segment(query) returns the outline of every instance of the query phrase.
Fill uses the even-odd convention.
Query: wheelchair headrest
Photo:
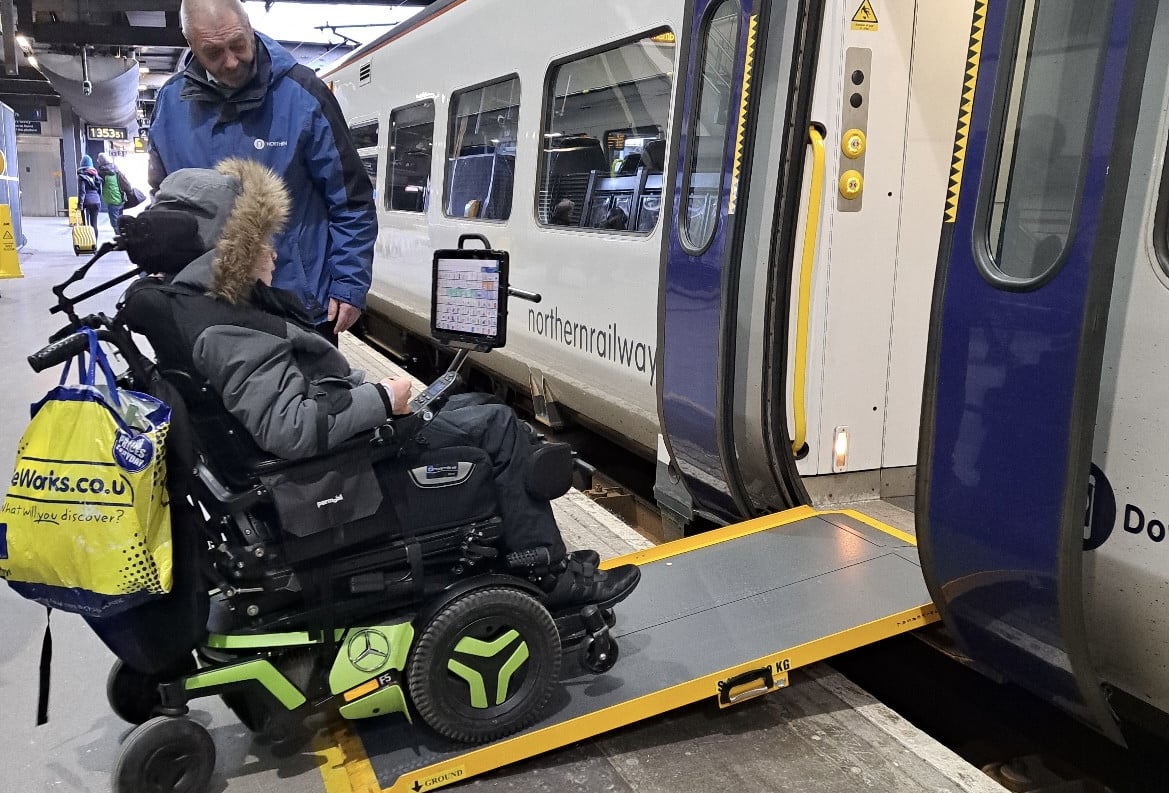
[[[176,209],[152,208],[137,216],[122,215],[119,226],[119,244],[127,253],[131,261],[146,273],[156,273],[172,276],[210,249],[201,241],[197,218],[189,212]]]

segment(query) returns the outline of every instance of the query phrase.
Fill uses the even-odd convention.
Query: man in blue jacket
[[[182,27],[193,57],[159,92],[150,131],[150,185],[155,191],[168,173],[187,167],[211,168],[226,157],[237,156],[260,161],[282,176],[294,197],[287,229],[275,240],[278,254],[273,284],[297,294],[320,332],[336,344],[336,335],[350,327],[361,314],[371,282],[373,249],[377,231],[372,185],[350,139],[348,129],[334,96],[317,76],[272,39],[254,31],[240,0],[184,0],[181,9]]]

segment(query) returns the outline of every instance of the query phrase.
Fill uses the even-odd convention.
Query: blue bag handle
[[[84,353],[77,354],[80,385],[96,385],[96,369],[99,364],[104,373],[111,398],[116,406],[121,407],[118,390],[112,369],[104,352],[98,343],[97,333],[91,328],[85,327],[80,331],[87,336],[89,345],[89,362],[86,368],[84,362]],[[65,364],[59,384],[64,385],[69,373],[72,359]]]

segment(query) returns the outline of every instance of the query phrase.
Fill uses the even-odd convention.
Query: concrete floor
[[[463,787],[487,791],[741,791],[1002,791],[997,785],[822,665],[796,672],[789,690],[722,713],[711,703],[690,707],[471,781]],[[40,793],[44,791],[108,792],[108,776],[129,727],[109,712],[103,686],[113,657],[77,616],[55,613],[52,703],[49,724],[34,728],[38,664],[45,610],[0,588],[0,793]],[[52,297],[49,289],[84,261],[72,255],[68,228],[62,220],[29,218],[24,223],[29,243],[19,257],[25,278],[0,281],[0,369],[7,385],[0,406],[0,466],[7,472],[28,416],[28,405],[56,383],[57,372],[33,374],[23,362],[63,322],[47,313]],[[323,750],[277,760],[215,699],[194,702],[193,718],[209,728],[220,754],[210,793],[305,793],[350,791],[334,780],[326,787],[319,768],[328,761]],[[578,494],[556,506],[573,543],[599,545],[611,554],[633,549],[638,536],[587,516],[592,507]],[[128,266],[122,254],[113,254],[93,269],[90,284],[116,274]],[[113,311],[115,292],[86,303],[87,310]],[[0,492],[6,491],[6,476],[0,478]]]

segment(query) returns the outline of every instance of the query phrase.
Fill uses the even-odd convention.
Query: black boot
[[[629,596],[637,585],[641,577],[640,569],[635,565],[629,564],[606,570],[600,570],[595,562],[582,560],[578,552],[578,556],[568,555],[560,564],[553,567],[540,583],[546,594],[541,600],[549,610],[555,612],[574,606],[594,605],[602,609],[609,609]]]
[[[589,549],[581,549],[568,552],[568,556],[584,564],[590,564],[594,566],[598,566],[600,562],[600,557],[597,551]]]

